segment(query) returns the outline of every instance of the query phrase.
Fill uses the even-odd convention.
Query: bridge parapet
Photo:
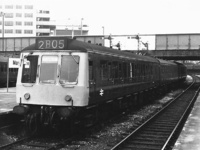
[[[146,52],[142,51],[140,52],[142,53],[146,53],[152,56],[168,60],[200,60],[200,50],[196,49],[195,51],[195,49],[193,50],[189,49],[191,50],[158,50],[144,51]]]

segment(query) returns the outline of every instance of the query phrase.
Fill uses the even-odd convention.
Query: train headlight
[[[27,92],[24,96],[25,99],[28,100],[30,99],[30,94],[28,93]]]
[[[70,102],[72,100],[72,96],[71,95],[67,95],[66,97],[65,95],[65,101]]]

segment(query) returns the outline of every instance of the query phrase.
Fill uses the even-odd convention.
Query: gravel
[[[154,101],[154,103],[147,105],[143,107],[139,110],[130,112],[123,112],[122,115],[119,120],[111,120],[107,122],[101,130],[95,130],[90,133],[80,140],[74,141],[71,145],[61,149],[62,150],[72,149],[73,150],[106,150],[110,149],[116,144],[124,138],[130,133],[138,126],[149,118],[159,110],[168,102],[172,100],[175,97],[182,91],[180,90],[176,90],[178,91],[173,91],[168,94],[161,99]]]

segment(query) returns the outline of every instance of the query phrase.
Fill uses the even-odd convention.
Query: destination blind
[[[67,49],[67,39],[63,37],[49,37],[47,38],[37,38],[36,41],[36,49],[39,50],[60,50]]]

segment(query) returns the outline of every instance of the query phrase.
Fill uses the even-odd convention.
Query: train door
[[[94,60],[89,60],[89,99],[90,103],[93,103],[95,101],[96,95],[95,97],[96,93],[96,82],[95,78],[96,80],[95,75],[95,64]]]

